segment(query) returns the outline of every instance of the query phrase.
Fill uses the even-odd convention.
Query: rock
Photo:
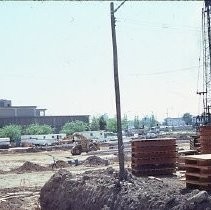
[[[188,199],[188,201],[192,203],[192,202],[197,203],[199,203],[197,204],[204,202],[202,201],[207,201],[208,199],[208,193],[205,191],[200,191],[199,193]]]

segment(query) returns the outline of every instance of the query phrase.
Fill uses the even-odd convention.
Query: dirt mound
[[[66,162],[62,160],[59,160],[54,163],[50,165],[50,167],[55,168],[65,168],[70,166],[71,165]]]
[[[119,182],[115,173],[111,173],[105,170],[97,171],[89,173],[85,173],[82,177],[74,178],[69,172],[63,169],[55,173],[47,183],[41,188],[40,199],[41,209],[50,210],[54,210],[61,209],[59,210],[72,209],[76,210],[87,209],[152,209],[157,210],[172,209],[176,210],[178,209],[182,210],[195,209],[195,210],[210,209],[211,203],[211,196],[206,191],[190,190],[185,189],[185,185],[179,181],[176,177],[161,178],[159,179],[151,177],[142,177],[138,178],[128,173],[128,180],[123,182]]]
[[[106,160],[94,155],[95,156],[89,156],[83,163],[84,165],[89,166],[105,165],[108,165],[108,160]]]
[[[22,173],[23,172],[27,172],[40,171],[44,171],[49,170],[49,169],[43,166],[41,166],[37,164],[27,161],[28,162],[26,162],[21,166],[17,168],[12,170],[12,172]]]

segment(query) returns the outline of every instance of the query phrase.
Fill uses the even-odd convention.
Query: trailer
[[[11,147],[10,138],[0,138],[0,149],[7,149]]]
[[[52,146],[56,144],[64,138],[65,138],[66,134],[47,134],[45,135],[22,135],[21,138],[21,143],[22,147],[24,145],[29,145],[33,146],[31,145],[40,146]]]

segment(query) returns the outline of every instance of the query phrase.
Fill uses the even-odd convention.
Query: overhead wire
[[[171,25],[167,23],[146,22],[144,21],[135,21],[131,19],[122,18],[118,18],[117,21],[123,24],[130,25],[135,25],[141,27],[143,27],[143,25],[147,27],[150,27],[150,29],[168,29],[172,30],[171,29],[175,30],[180,29],[184,29],[185,27],[185,29],[190,31],[201,32],[200,29],[200,28],[192,26],[182,25]]]
[[[173,73],[180,71],[190,71],[190,70],[198,68],[200,66],[196,65],[198,66],[194,66],[183,68],[178,69],[170,71],[164,71],[151,73],[145,74],[138,73],[132,74],[129,75],[132,76],[150,76],[159,75]]]

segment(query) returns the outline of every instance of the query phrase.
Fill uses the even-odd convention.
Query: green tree
[[[68,135],[71,135],[76,132],[79,132],[84,131],[89,129],[88,125],[85,123],[81,121],[73,121],[75,122],[71,122],[67,123],[63,126],[61,131],[59,132],[64,133]]]
[[[100,116],[99,121],[99,129],[102,130],[106,130],[107,128],[107,123],[105,119],[105,115],[101,115],[103,116]]]
[[[192,115],[189,113],[184,113],[183,117],[182,118],[186,125],[192,125]]]
[[[124,115],[123,119],[122,120],[122,130],[128,130],[128,122],[127,115]]]
[[[158,125],[160,123],[154,118],[156,117],[152,114],[150,118],[150,127],[153,127]]]
[[[20,140],[21,136],[21,126],[17,125],[7,125],[0,129],[0,137],[3,138],[10,138],[11,142],[14,142]]]
[[[99,120],[100,122],[99,118],[95,117],[93,117],[90,125],[90,130],[92,131],[96,131],[100,130],[100,127]]]
[[[140,123],[139,118],[140,117],[136,116],[135,116],[134,121],[133,125],[134,123],[134,128],[137,129],[141,128],[140,127]]]
[[[156,126],[156,125],[160,123],[156,120],[154,115],[153,114],[150,116],[146,115],[143,119],[142,117],[141,124],[149,128]]]
[[[167,126],[167,118],[165,118],[163,123],[161,123],[165,126]]]
[[[117,122],[116,118],[109,118],[107,121],[107,130],[111,132],[115,132],[116,134],[117,130]]]
[[[52,126],[46,125],[32,124],[28,126],[25,130],[25,134],[29,135],[33,135],[48,134],[53,133],[53,129],[50,127]]]

